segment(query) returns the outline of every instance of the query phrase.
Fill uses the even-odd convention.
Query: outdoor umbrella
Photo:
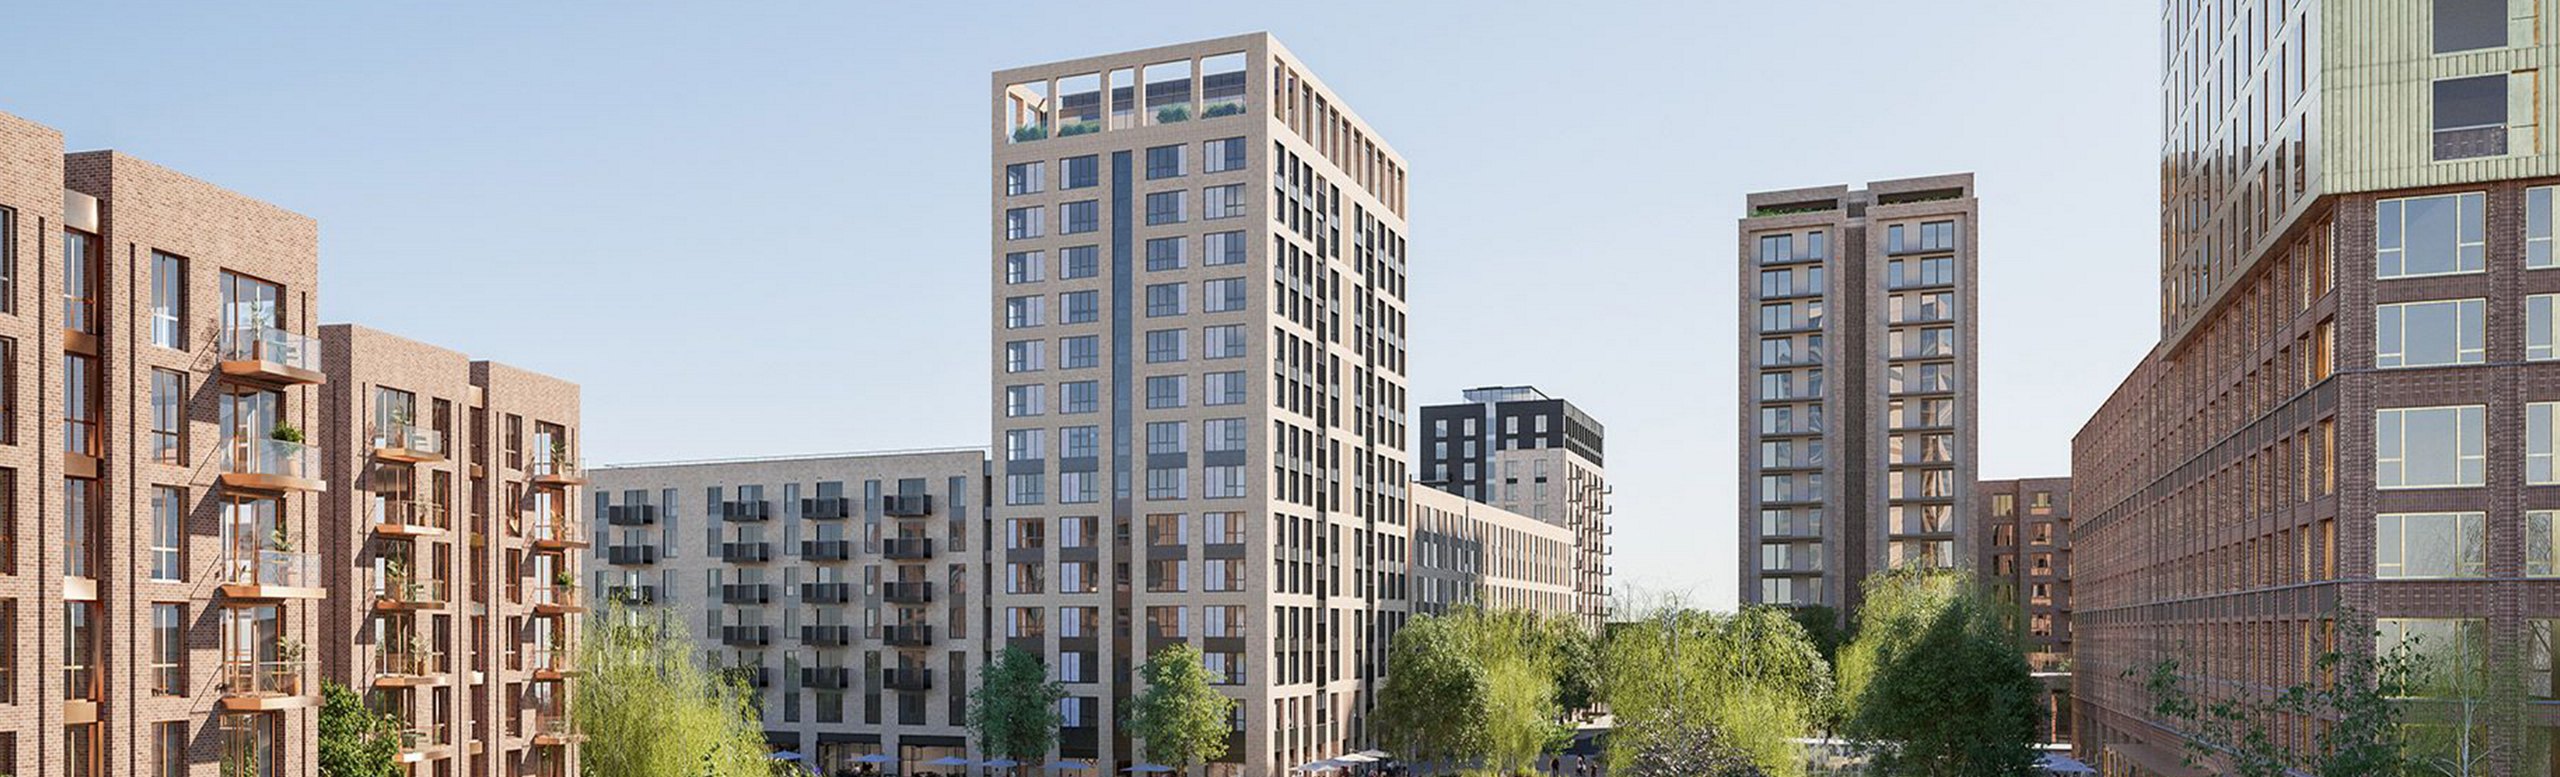
[[[1339,763],[1348,764],[1367,763],[1377,761],[1375,757],[1359,753],[1339,756],[1330,760]]]
[[[796,752],[785,750],[771,753],[769,759],[777,761],[798,761],[803,760],[804,756]]]
[[[1164,773],[1174,771],[1173,767],[1163,765],[1148,763],[1141,763],[1125,771],[1137,773]]]
[[[964,758],[953,756],[946,756],[927,762],[927,765],[948,767],[953,766],[967,766],[972,765],[970,761]]]
[[[993,768],[1011,768],[1019,766],[1020,762],[1007,758],[999,758],[983,762],[982,766]]]
[[[1320,760],[1296,766],[1295,771],[1311,773],[1320,772],[1338,768],[1339,764],[1332,761]]]
[[[1084,770],[1092,768],[1090,764],[1085,762],[1072,760],[1051,761],[1043,766],[1044,770],[1055,771]]]
[[[875,764],[895,763],[897,759],[893,756],[877,753],[873,753],[860,756],[852,760],[860,763]]]
[[[2098,774],[2096,770],[2079,761],[2066,756],[2047,754],[2040,757],[2036,767],[2047,775],[2081,775]]]
[[[1354,754],[1377,760],[1384,760],[1390,757],[1390,754],[1380,750],[1373,749],[1361,751]]]

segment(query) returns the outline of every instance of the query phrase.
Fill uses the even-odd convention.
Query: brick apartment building
[[[2071,482],[2067,477],[1980,481],[1975,487],[1978,515],[1974,526],[1982,553],[1974,567],[2009,593],[2022,615],[2030,664],[2047,689],[2047,724],[2042,741],[2050,745],[2070,742],[2071,704]]]
[[[2551,247],[2560,161],[2547,132],[2558,114],[2543,77],[2560,59],[2560,20],[2545,6],[2496,0],[2183,1],[2163,4],[2161,338],[2074,439],[2077,749],[2112,775],[2183,775],[2178,737],[2156,719],[2138,672],[2174,655],[2192,690],[2210,701],[2239,688],[2278,688],[2311,679],[2323,652],[2370,653],[2422,634],[2422,644],[2528,668],[2527,699],[2551,699],[2549,636],[2560,612],[2551,527],[2560,498],[2552,460],[2560,368],[2553,318],[2560,277]],[[2514,725],[2480,728],[2487,775],[2553,774],[2560,708],[2534,703]],[[2305,743],[2320,722],[2280,717],[2274,736]],[[2449,725],[2439,706],[2411,705],[2419,723]]]
[[[1608,614],[1609,497],[1613,492],[1602,467],[1606,428],[1566,399],[1551,397],[1531,385],[1466,389],[1463,402],[1421,407],[1418,481],[1425,486],[1565,528],[1575,552],[1571,560],[1569,588],[1577,593],[1574,608],[1589,629],[1600,629]]]
[[[1584,597],[1597,591],[1578,585],[1581,555],[1574,530],[1425,486],[1411,489],[1410,608],[1417,615],[1437,615],[1462,605],[1494,610],[1524,610],[1545,615],[1587,618],[1593,614],[1584,610]]]

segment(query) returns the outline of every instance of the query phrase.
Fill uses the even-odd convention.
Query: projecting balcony
[[[425,501],[405,500],[382,500],[375,503],[373,533],[386,538],[403,538],[439,537],[451,534],[448,513],[443,505]]]
[[[932,673],[930,669],[916,668],[883,668],[882,673],[882,685],[895,690],[914,691],[927,691],[932,689]]]
[[[811,582],[801,584],[800,594],[804,602],[811,604],[838,604],[851,602],[852,584],[848,582]]]
[[[848,667],[808,667],[802,669],[801,683],[805,686],[823,689],[845,689],[851,686],[852,670]]]
[[[572,579],[566,582],[555,580],[554,584],[546,586],[536,586],[531,589],[533,610],[537,616],[553,617],[586,612],[585,602],[580,596],[576,585]]]
[[[311,667],[310,661],[261,660],[228,656],[220,666],[220,706],[227,711],[246,712],[302,708],[316,705],[316,684],[307,682]]]
[[[772,672],[769,668],[761,666],[739,666],[726,668],[721,671],[742,684],[754,688],[763,688],[770,687],[772,679]]]
[[[218,479],[223,486],[239,489],[273,492],[313,492],[327,490],[317,446],[287,439],[256,439],[234,438],[225,444]],[[281,427],[278,431],[291,431],[289,427]]]
[[[766,604],[772,600],[771,585],[760,583],[748,584],[723,584],[722,589],[722,603],[737,605],[748,604]]]
[[[657,562],[659,548],[655,545],[612,545],[607,547],[607,563],[614,565],[651,565]]]
[[[812,520],[836,520],[850,517],[851,500],[840,497],[823,497],[821,498],[804,498],[801,504],[802,518]]]
[[[617,526],[652,526],[658,523],[659,516],[658,507],[653,505],[621,505],[606,507],[606,516],[609,524]]]
[[[587,737],[575,727],[573,720],[567,715],[554,710],[544,709],[527,710],[532,736],[532,744],[539,746],[562,746],[584,741]]]
[[[932,514],[933,499],[931,495],[883,495],[883,511],[886,515],[894,517],[923,517]]]
[[[414,687],[443,686],[450,682],[450,676],[445,670],[441,652],[414,646],[406,649],[384,650],[378,653],[380,668],[372,683],[376,687]]]
[[[806,644],[820,646],[841,646],[851,644],[854,640],[854,626],[840,624],[831,625],[803,625],[801,632],[801,641]]]
[[[378,611],[410,611],[442,609],[450,602],[448,581],[410,574],[378,578],[375,585],[373,608]]]
[[[320,573],[320,559],[317,554],[271,549],[235,550],[221,560],[219,590],[228,598],[242,600],[318,599],[326,596]]]
[[[406,426],[394,426],[377,430],[371,441],[372,456],[383,461],[411,463],[428,463],[445,461],[447,456],[443,432],[435,429]]]
[[[219,368],[225,376],[275,385],[311,385],[325,382],[321,358],[321,342],[317,339],[269,326],[247,325],[226,328],[220,331],[217,344]]]
[[[533,462],[529,471],[531,483],[535,486],[548,489],[562,489],[586,484],[587,480],[575,459],[556,457]]]
[[[884,584],[883,598],[892,603],[909,604],[919,604],[928,603],[933,600],[933,583],[926,581],[893,581]]]
[[[851,559],[853,543],[847,540],[807,540],[802,543],[801,550],[802,556],[812,561],[845,561]]]
[[[894,560],[931,560],[934,555],[933,541],[929,538],[894,538],[884,542],[884,556]]]
[[[722,501],[720,508],[721,516],[724,521],[737,522],[760,522],[769,520],[772,516],[771,502],[767,500]]]
[[[448,758],[453,755],[454,750],[446,724],[439,722],[412,723],[404,722],[403,727],[398,733],[396,760],[400,763],[408,764]]]
[[[527,529],[534,551],[549,553],[557,553],[590,546],[592,542],[583,532],[583,527],[571,517],[560,515],[536,516]]]
[[[771,627],[758,625],[754,626],[736,626],[723,626],[721,630],[721,640],[723,644],[735,646],[760,646],[769,645],[771,641]]]
[[[762,542],[728,542],[721,545],[719,557],[726,563],[757,563],[770,561],[772,556],[770,543]]]
[[[582,674],[575,664],[576,650],[566,647],[549,647],[530,650],[527,655],[528,668],[534,680],[548,682],[564,680]]]
[[[658,587],[654,585],[619,585],[606,588],[608,600],[622,603],[628,606],[652,606],[659,602]]]
[[[894,646],[907,647],[924,647],[933,644],[933,631],[930,625],[897,625],[884,629],[886,643]]]

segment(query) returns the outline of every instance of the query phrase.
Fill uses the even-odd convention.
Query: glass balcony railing
[[[538,459],[531,462],[527,471],[537,484],[551,485],[577,483],[583,480],[581,467],[575,459],[555,456]]]
[[[375,503],[375,521],[378,526],[407,530],[449,530],[448,513],[443,505],[430,502],[406,500],[383,500]]]
[[[321,369],[321,344],[319,340],[271,326],[245,325],[222,329],[217,344],[221,360],[227,362],[247,362],[280,366],[292,370],[318,373]]]
[[[222,560],[221,579],[225,585],[294,588],[315,588],[321,586],[320,559],[318,554],[263,548],[252,550],[236,549]]]
[[[372,446],[375,450],[383,452],[395,452],[406,457],[441,458],[446,455],[444,435],[440,430],[410,426],[392,426],[378,429],[373,437]]]
[[[571,544],[584,542],[583,529],[575,519],[569,516],[557,515],[546,516],[537,515],[532,517],[527,528],[528,536],[537,543]]]
[[[438,607],[449,601],[448,595],[449,587],[448,581],[412,575],[406,576],[378,577],[375,583],[375,596],[378,601],[387,602],[399,607]]]
[[[450,743],[446,737],[447,725],[441,722],[407,723],[399,734],[399,746],[402,751],[415,752],[444,746]]]
[[[582,600],[575,585],[554,584],[546,586],[535,586],[531,588],[532,604],[538,608],[566,610],[582,607]]]
[[[537,647],[526,652],[527,668],[533,671],[560,674],[575,672],[576,651],[565,647]]]
[[[305,681],[311,667],[310,661],[256,660],[240,658],[226,658],[221,665],[221,689],[224,694],[234,696],[305,696],[311,688]]]
[[[423,648],[407,648],[394,650],[384,650],[379,653],[381,674],[420,677],[442,674],[444,665],[442,652]]]
[[[313,482],[321,481],[322,471],[318,446],[309,443],[275,439],[248,439],[234,438],[224,445],[223,474],[250,478],[249,486],[288,487],[301,485],[282,483],[276,479]]]

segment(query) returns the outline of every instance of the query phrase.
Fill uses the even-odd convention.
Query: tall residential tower
[[[1173,641],[1196,644],[1239,707],[1230,752],[1210,773],[1275,775],[1294,765],[1368,748],[1368,717],[1384,668],[1386,637],[1406,618],[1406,164],[1297,58],[1266,34],[1253,34],[996,72],[990,93],[995,529],[1004,544],[991,598],[999,639],[1044,657],[1070,692],[1060,756],[1128,768],[1140,757],[1119,725],[1137,664]]]
[[[1607,615],[1608,494],[1602,462],[1605,428],[1565,399],[1553,398],[1531,386],[1473,388],[1464,392],[1465,403],[1426,406],[1419,410],[1421,441],[1418,483],[1568,529],[1576,550],[1571,561],[1574,612],[1596,631]]]

